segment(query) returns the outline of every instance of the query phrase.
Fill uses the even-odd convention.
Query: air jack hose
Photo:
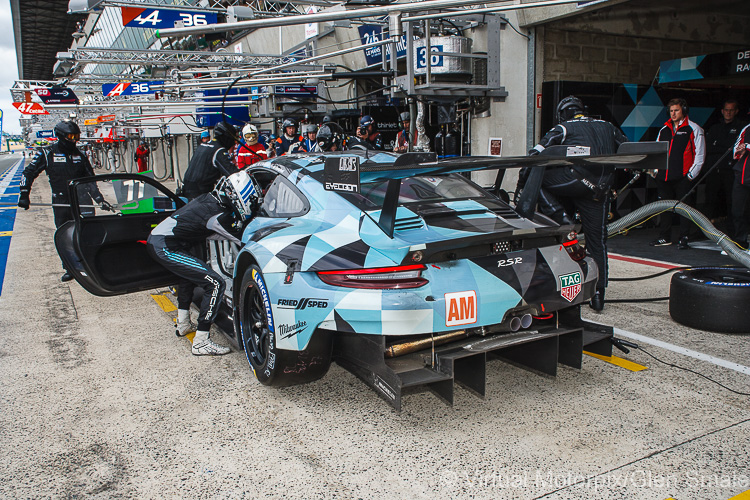
[[[612,236],[631,226],[636,225],[650,216],[664,212],[669,216],[669,212],[674,212],[681,216],[689,219],[696,224],[707,237],[718,244],[732,259],[750,269],[750,253],[744,250],[731,240],[727,235],[716,229],[704,215],[690,206],[675,200],[660,200],[641,207],[616,221],[607,225],[607,236]]]

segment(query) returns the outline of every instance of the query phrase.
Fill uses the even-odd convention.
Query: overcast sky
[[[16,55],[11,13],[9,0],[0,0],[2,7],[0,7],[0,69],[0,108],[3,113],[3,131],[11,133],[21,133],[21,128],[19,122],[20,113],[12,105],[12,98],[9,90],[18,76]]]

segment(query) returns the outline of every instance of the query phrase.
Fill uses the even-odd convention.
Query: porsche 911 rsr
[[[218,324],[245,355],[260,383],[277,386],[304,383],[324,376],[334,360],[363,379],[393,406],[400,409],[402,392],[410,388],[429,388],[452,403],[454,380],[483,395],[487,356],[495,354],[544,373],[555,374],[558,363],[580,368],[583,348],[606,354],[611,353],[611,330],[581,321],[579,307],[594,294],[599,271],[580,246],[574,226],[561,226],[537,213],[524,218],[505,201],[470,181],[462,172],[508,166],[508,159],[459,159],[437,162],[430,156],[361,151],[332,154],[292,155],[257,163],[248,170],[265,192],[259,211],[244,230],[241,248],[222,241],[208,243],[209,262],[229,283]],[[55,243],[67,267],[81,285],[96,295],[112,295],[172,284],[176,279],[146,256],[145,240],[152,227],[184,203],[154,180],[131,174],[114,174],[73,181],[70,194],[86,191],[92,181],[117,210],[117,214],[83,212],[74,200],[75,219],[58,230]],[[512,165],[537,164],[539,159],[519,158]]]

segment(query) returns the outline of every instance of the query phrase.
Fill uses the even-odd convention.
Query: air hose
[[[726,235],[714,227],[704,215],[695,209],[681,202],[674,200],[660,200],[641,207],[616,221],[607,225],[607,233],[610,237],[641,222],[648,217],[661,213],[671,216],[670,212],[674,212],[693,221],[708,238],[718,244],[731,258],[745,267],[750,268],[750,254],[741,248]]]

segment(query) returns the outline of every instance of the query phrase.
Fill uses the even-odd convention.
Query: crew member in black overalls
[[[237,167],[233,163],[229,155],[237,140],[237,130],[227,122],[220,122],[214,129],[214,139],[209,142],[200,144],[191,159],[184,176],[181,194],[191,200],[202,194],[212,191],[218,179],[223,176],[228,176],[238,171]]]
[[[559,222],[568,223],[572,219],[565,214],[561,205],[555,201],[554,197],[570,200],[580,215],[587,251],[595,261],[599,269],[599,279],[591,305],[594,310],[601,311],[604,306],[604,295],[608,280],[607,241],[606,223],[609,210],[609,194],[614,175],[614,166],[593,166],[589,167],[575,166],[549,168],[545,171],[540,196],[540,205],[546,202],[555,208],[554,213],[547,214]],[[607,155],[616,153],[618,146],[629,139],[615,126],[609,122],[585,116],[585,107],[581,100],[574,96],[569,96],[560,101],[557,108],[558,122],[528,154],[533,155],[541,153],[545,148],[555,145],[583,146],[589,155]]]
[[[226,285],[223,277],[211,268],[202,257],[202,247],[208,239],[223,239],[239,244],[243,228],[252,218],[259,204],[259,189],[250,175],[244,170],[225,178],[220,179],[213,191],[200,195],[178,210],[153,229],[147,240],[149,255],[164,267],[181,278],[178,289],[178,318],[176,334],[181,337],[196,330],[191,352],[195,355],[222,355],[231,352],[228,348],[215,343],[209,337],[210,328],[218,313],[220,304],[223,299]],[[196,285],[204,290],[197,326],[190,321],[190,306]]]
[[[57,138],[57,142],[39,151],[25,168],[22,174],[18,206],[28,211],[30,204],[30,193],[33,182],[42,171],[46,171],[52,193],[52,198],[54,221],[56,228],[73,219],[70,204],[68,185],[69,181],[78,178],[94,176],[92,167],[87,157],[79,151],[76,145],[81,133],[80,128],[73,121],[63,120],[55,126],[54,131]],[[112,209],[92,182],[89,188],[88,199],[78,199],[83,206],[81,210],[84,215],[88,214],[93,215],[94,211],[92,207],[85,207],[92,199],[106,210]],[[71,281],[72,277],[66,269],[61,278],[63,282]]]

